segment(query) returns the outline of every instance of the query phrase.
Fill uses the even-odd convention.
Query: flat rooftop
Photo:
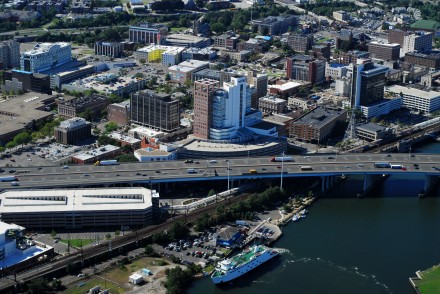
[[[55,96],[40,93],[30,92],[19,96],[15,96],[6,100],[0,100],[0,135],[16,131],[21,129],[34,120],[38,120],[53,116],[53,113],[45,111],[45,105],[53,101]]]
[[[141,140],[128,136],[121,134],[122,133],[113,132],[108,135],[109,137],[117,140],[126,142],[130,144],[134,144],[142,142],[141,141]]]
[[[281,91],[285,91],[291,89],[301,86],[309,84],[308,82],[296,81],[290,81],[280,85],[268,85],[268,89],[273,88],[277,89]]]
[[[251,144],[247,142],[241,144],[237,143],[222,143],[206,141],[201,141],[195,140],[192,142],[183,146],[184,149],[205,152],[216,152],[221,153],[237,151],[248,151],[261,149],[263,147],[276,147],[279,143],[275,140],[271,140],[267,139],[259,142],[255,142]]]
[[[53,212],[92,211],[123,210],[132,210],[147,209],[152,206],[152,197],[159,197],[156,191],[143,188],[107,188],[105,189],[77,189],[55,190],[40,190],[8,191],[0,194],[1,203],[0,206],[2,213]]]
[[[381,132],[385,130],[387,128],[370,122],[362,125],[356,126],[356,129],[358,129],[370,132]]]
[[[440,92],[432,91],[426,91],[411,87],[396,85],[392,85],[394,86],[386,87],[385,90],[387,92],[399,94],[402,93],[403,95],[407,95],[426,99],[432,99],[439,98],[440,96]]]
[[[310,127],[321,128],[334,119],[338,117],[346,111],[342,110],[331,110],[320,107],[317,107],[300,118],[293,122],[293,124],[306,124],[310,126]]]
[[[80,160],[86,160],[105,154],[115,151],[121,148],[111,145],[107,145],[98,148],[76,154],[73,156],[72,157],[77,159]]]

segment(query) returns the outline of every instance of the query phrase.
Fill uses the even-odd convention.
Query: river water
[[[284,253],[278,258],[257,269],[226,287],[218,288],[207,278],[196,281],[187,292],[191,294],[226,293],[278,294],[285,293],[343,293],[370,294],[381,293],[414,294],[408,280],[418,270],[423,270],[440,262],[440,194],[437,189],[430,198],[418,199],[417,195],[423,186],[423,177],[403,176],[390,177],[366,198],[359,199],[355,196],[362,188],[362,177],[348,179],[330,193],[313,204],[306,218],[283,227],[283,236],[273,247],[289,249],[289,253]],[[426,153],[440,153],[440,143],[432,143],[412,151]]]

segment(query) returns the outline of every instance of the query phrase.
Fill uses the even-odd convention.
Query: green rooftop
[[[439,28],[440,27],[440,23],[436,21],[432,20],[418,20],[410,26],[413,29],[420,29],[431,30],[435,30]]]

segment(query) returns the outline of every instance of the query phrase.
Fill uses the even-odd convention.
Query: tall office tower
[[[180,125],[180,116],[179,99],[172,99],[170,94],[159,93],[149,90],[145,90],[132,94],[130,102],[131,116],[131,122],[165,131],[170,132],[178,129]]]
[[[357,108],[370,105],[382,100],[384,96],[385,75],[389,69],[388,67],[375,64],[369,59],[358,59],[357,64],[353,66],[352,81],[352,88],[351,103],[352,107]]]
[[[249,124],[245,121],[246,113],[251,113],[251,94],[250,87],[247,85],[245,77],[240,77],[236,76],[231,78],[231,81],[224,84],[222,89],[216,92],[213,98],[213,117],[212,126],[210,130],[210,139],[221,140],[234,139],[237,135],[237,130]]]
[[[193,132],[194,136],[204,139],[209,139],[210,132],[210,128],[212,124],[213,114],[213,98],[215,93],[219,88],[220,82],[215,80],[205,78],[194,82],[194,117]]]

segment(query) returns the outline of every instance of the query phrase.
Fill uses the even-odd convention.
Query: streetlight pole
[[[249,157],[250,151],[248,149],[248,154],[247,163],[249,166]]]
[[[227,182],[228,186],[227,184],[228,188],[228,195],[230,195],[230,162],[228,159],[227,164],[227,170],[228,180],[227,178],[228,184]]]
[[[410,165],[411,151],[412,147],[409,148],[408,161],[408,165]]]
[[[282,153],[282,166],[281,170],[280,185],[280,189],[282,192],[283,188],[283,178],[284,162],[284,150]]]

